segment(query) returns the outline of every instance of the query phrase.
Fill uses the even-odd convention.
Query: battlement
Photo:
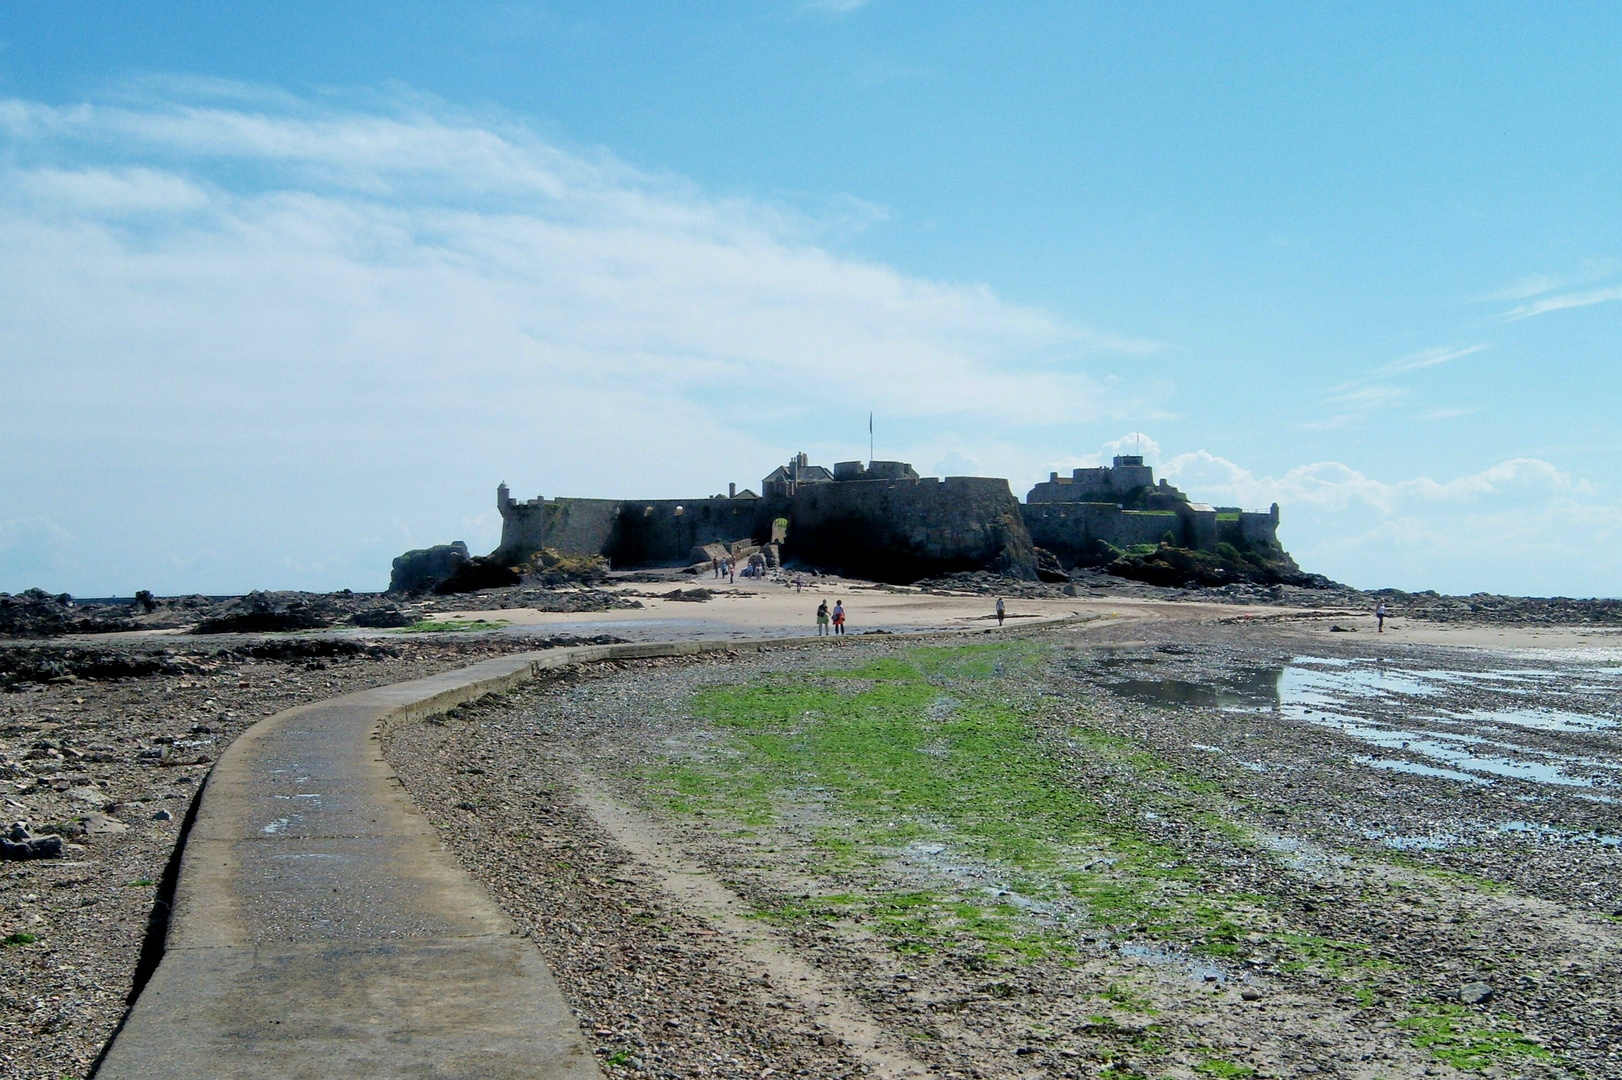
[[[1111,467],[1075,468],[1070,477],[1060,477],[1057,472],[1050,473],[1049,481],[1036,484],[1027,495],[1027,503],[1063,502],[1129,502],[1132,496],[1147,489],[1156,490],[1152,467],[1144,465],[1142,456],[1120,455],[1114,458]],[[1162,494],[1182,495],[1162,480],[1157,490]]]

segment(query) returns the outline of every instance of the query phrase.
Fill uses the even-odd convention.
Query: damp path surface
[[[165,954],[96,1074],[102,1078],[529,1077],[593,1080],[597,1067],[542,958],[449,854],[395,779],[378,746],[384,721],[436,712],[574,658],[560,651],[501,658],[430,678],[370,690],[287,711],[257,724],[230,746],[209,778],[184,854]]]

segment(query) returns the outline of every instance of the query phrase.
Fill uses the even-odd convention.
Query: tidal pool
[[[1472,783],[1511,779],[1561,787],[1602,787],[1621,783],[1622,669],[1595,666],[1507,667],[1480,669],[1450,669],[1403,664],[1386,660],[1297,656],[1290,663],[1269,667],[1242,667],[1198,677],[1114,678],[1104,684],[1117,695],[1163,707],[1201,707],[1233,712],[1263,712],[1336,730],[1388,753],[1352,759],[1365,766]],[[1583,736],[1575,744],[1559,736]]]

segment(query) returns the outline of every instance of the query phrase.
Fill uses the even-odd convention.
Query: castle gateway
[[[1221,545],[1268,554],[1283,554],[1277,539],[1278,505],[1263,513],[1192,502],[1135,456],[1117,456],[1110,467],[1084,469],[1037,484],[1021,504],[1005,479],[972,477],[922,478],[907,462],[839,462],[831,469],[811,464],[802,452],[764,478],[759,495],[747,490],[697,499],[627,500],[568,498],[513,500],[504,482],[496,491],[504,528],[495,560],[516,564],[544,547],[564,554],[605,556],[617,568],[682,565],[707,560],[706,545],[781,544],[781,558],[848,575],[901,583],[946,573],[983,569],[1034,579],[1041,547],[1064,567],[1103,565],[1134,545],[1166,543],[1195,550],[1214,551]]]

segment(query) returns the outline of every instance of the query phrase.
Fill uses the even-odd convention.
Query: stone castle
[[[697,499],[624,500],[577,498],[514,500],[504,482],[496,491],[504,529],[494,560],[513,565],[546,547],[567,555],[602,555],[616,568],[683,565],[708,559],[701,551],[709,544],[778,544],[784,560],[858,577],[902,583],[946,573],[985,569],[1032,580],[1044,568],[1102,565],[1135,545],[1168,543],[1193,550],[1216,551],[1220,544],[1269,556],[1284,554],[1277,539],[1278,505],[1263,513],[1192,502],[1135,456],[1116,456],[1111,467],[1084,469],[1037,484],[1021,504],[1005,479],[970,477],[923,478],[906,462],[838,462],[832,470],[811,464],[802,452],[764,478],[760,495],[747,490]]]

